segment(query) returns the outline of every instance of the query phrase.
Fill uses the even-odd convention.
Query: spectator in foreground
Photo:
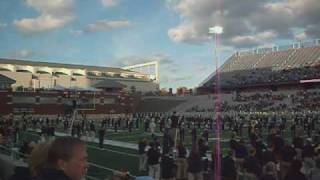
[[[307,180],[306,176],[302,173],[301,174],[302,162],[299,160],[293,160],[291,164],[290,169],[287,174],[284,180]]]
[[[145,171],[146,169],[147,156],[146,153],[147,140],[145,139],[141,139],[139,142],[138,146],[139,160],[139,171]]]
[[[221,173],[222,177],[223,180],[231,180],[236,179],[237,175],[237,173],[234,160],[233,159],[233,152],[231,151],[229,151],[227,155],[227,156],[222,159],[222,169]]]
[[[71,137],[61,137],[54,140],[50,146],[48,150],[48,155],[46,161],[46,166],[40,171],[36,177],[37,180],[80,180],[84,178],[86,174],[88,166],[87,160],[87,156],[86,147],[84,142],[77,138]]]
[[[188,161],[188,170],[187,168],[188,174],[188,180],[201,180],[203,179],[202,174],[202,161],[198,150],[197,147],[194,146],[191,151],[187,161]]]
[[[177,165],[177,179],[186,179],[187,177],[187,159],[186,161],[187,150],[183,143],[181,141],[178,147],[178,157],[176,161]]]
[[[161,179],[164,180],[174,180],[176,175],[176,166],[175,161],[171,154],[167,153],[169,152],[164,152],[164,154],[161,159]]]
[[[156,180],[160,180],[160,159],[161,155],[158,149],[157,148],[156,144],[154,142],[150,142],[150,148],[147,153],[148,161],[149,172],[149,176],[153,177]]]
[[[48,153],[48,150],[50,146],[50,142],[46,143],[36,144],[28,158],[28,167],[23,166],[19,166],[14,169],[14,174],[8,179],[11,180],[30,180],[38,176],[40,171],[41,171],[45,168],[46,164],[47,157]]]

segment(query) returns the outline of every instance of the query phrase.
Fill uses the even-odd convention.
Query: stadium
[[[202,174],[204,179],[210,179],[214,177],[212,166],[217,158],[215,146],[221,143],[221,157],[230,157],[229,143],[236,142],[240,139],[240,143],[234,148],[236,160],[235,166],[245,166],[236,171],[237,178],[255,175],[255,171],[246,166],[237,164],[242,155],[237,148],[243,146],[243,141],[255,143],[255,153],[263,158],[265,153],[269,152],[268,147],[279,148],[292,141],[290,137],[296,137],[295,141],[300,141],[304,139],[311,139],[314,144],[314,157],[319,151],[319,138],[320,58],[320,40],[297,43],[283,47],[260,48],[248,51],[235,52],[221,67],[206,78],[199,86],[193,95],[183,96],[159,96],[145,95],[139,90],[147,85],[152,88],[147,91],[158,91],[158,84],[147,78],[147,74],[121,69],[49,63],[37,63],[26,61],[1,59],[1,110],[2,116],[1,127],[2,137],[15,137],[11,142],[5,138],[11,146],[1,145],[3,153],[20,160],[12,164],[4,154],[1,160],[3,178],[8,177],[16,165],[21,163],[22,153],[31,153],[20,148],[30,148],[30,142],[40,142],[53,136],[65,136],[69,134],[82,139],[87,142],[89,167],[86,179],[102,179],[117,174],[124,174],[129,178],[134,178],[146,174],[145,170],[141,169],[141,156],[139,148],[143,139],[150,142],[155,141],[163,153],[171,151],[176,159],[176,172],[183,173],[177,175],[178,179],[184,179],[182,165],[184,161],[177,142],[184,142],[184,146],[192,152],[194,144],[198,144],[202,159]],[[218,118],[221,118],[221,138],[217,139],[215,134]],[[133,81],[137,91],[126,88],[126,81]],[[281,157],[283,150],[272,150],[276,159]],[[167,165],[171,167],[170,163],[165,161],[166,157],[162,157],[161,167]],[[266,141],[267,150],[262,149],[263,144],[258,145],[262,140]],[[219,95],[217,93],[217,75],[220,79]],[[221,176],[227,175],[223,166],[224,158],[222,162]],[[281,141],[282,145],[272,143],[274,138]],[[104,141],[99,141],[101,133],[106,135]],[[304,152],[306,147],[302,145],[302,156],[307,156]],[[288,160],[281,159],[281,163],[287,163]],[[172,135],[172,129],[177,129],[176,133]],[[111,76],[102,73],[119,74]],[[98,83],[94,84],[97,79],[102,79]],[[127,77],[119,77],[125,73]],[[176,118],[178,124],[173,125]],[[280,164],[285,170],[287,166]],[[50,84],[53,77],[55,82]],[[170,149],[177,146],[177,150]],[[173,140],[168,142],[165,138]],[[253,153],[252,148],[248,153]],[[92,72],[99,74],[94,76]]]
[[[141,0],[94,0],[90,1],[64,0],[2,0],[0,7],[0,180],[320,180],[320,0],[227,0],[163,0],[159,1]]]

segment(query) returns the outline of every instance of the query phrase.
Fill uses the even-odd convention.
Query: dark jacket
[[[71,180],[62,170],[50,169],[44,169],[44,171],[43,169],[35,179],[36,180]]]
[[[235,154],[236,158],[245,158],[248,154],[247,150],[245,146],[241,144],[238,144],[237,148],[235,150]]]
[[[202,171],[202,162],[201,158],[199,154],[195,155],[191,157],[188,158],[188,167],[187,171],[191,173],[198,173]]]
[[[252,156],[249,156],[245,158],[243,166],[245,167],[243,168],[247,170],[247,172],[252,173],[258,176],[260,176],[261,172],[261,166],[259,162],[256,158]]]
[[[222,177],[224,177],[226,179],[236,179],[237,173],[234,160],[233,161],[232,157],[228,156],[226,157],[224,157],[222,161],[222,169],[221,173]]]
[[[14,174],[8,179],[11,180],[31,180],[32,178],[31,179],[31,174],[29,168],[27,167],[18,167],[20,166],[16,167],[14,170]]]
[[[159,164],[159,160],[161,155],[158,151],[153,148],[152,148],[148,150],[147,155],[148,159],[147,162],[148,160],[148,165],[154,165]]]
[[[263,165],[267,164],[268,162],[272,162],[276,163],[276,158],[273,152],[269,150],[265,150],[267,151],[263,152],[262,157]]]
[[[175,172],[176,166],[173,158],[168,155],[164,155],[161,162],[162,178],[171,178],[175,177]]]
[[[288,172],[288,173],[285,178],[284,180],[307,180],[306,176],[300,172]]]
[[[259,179],[260,180],[276,180],[276,177],[272,175],[268,174],[266,174],[262,175]]]
[[[144,141],[140,141],[138,145],[138,153],[141,154],[145,154],[146,153],[145,149],[146,147],[146,143]]]

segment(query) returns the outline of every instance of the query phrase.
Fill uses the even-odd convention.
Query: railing
[[[255,54],[264,54],[272,52],[283,51],[292,49],[296,49],[303,48],[320,46],[320,39],[315,39],[313,40],[308,40],[304,41],[294,42],[291,44],[278,46],[266,47],[258,47],[253,49],[245,50],[238,51],[236,54],[240,56],[250,55]]]

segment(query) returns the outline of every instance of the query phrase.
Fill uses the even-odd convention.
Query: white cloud
[[[24,34],[34,34],[38,33],[45,32],[61,28],[68,24],[74,19],[73,8],[74,4],[74,0],[26,0],[27,5],[33,8],[41,14],[37,17],[33,18],[23,18],[19,20],[14,20],[13,24],[17,28]]]
[[[172,84],[183,81],[188,81],[192,79],[192,76],[188,75],[184,76],[183,75],[181,76],[173,76],[165,74],[163,74],[160,79],[160,84],[163,83],[174,83]]]
[[[193,26],[182,25],[174,28],[169,29],[168,34],[169,37],[175,42],[185,42],[193,44],[195,44],[208,41],[209,40],[209,36],[206,34],[204,34],[202,35],[197,32]]]
[[[302,41],[307,39],[307,34],[304,32],[302,32],[298,34],[295,34],[295,39],[299,41]]]
[[[151,59],[144,57],[133,56],[130,56],[126,57],[120,58],[116,60],[117,62],[115,63],[119,66],[129,66],[131,65],[144,63],[152,61]]]
[[[207,66],[201,65],[196,65],[196,71],[198,72],[202,72],[207,70],[209,68]]]
[[[7,25],[8,24],[2,23],[0,21],[0,31],[4,29]]]
[[[13,58],[22,59],[31,57],[35,55],[35,53],[31,50],[24,49],[24,50],[17,51],[10,54],[9,57]]]
[[[132,24],[131,22],[126,20],[122,21],[112,21],[104,20],[100,20],[94,23],[95,24],[90,24],[86,27],[84,31],[86,32],[90,32],[105,31],[117,29],[122,28],[126,28],[131,26]]]
[[[185,76],[175,77],[174,77],[170,80],[173,82],[184,81],[192,79],[192,76],[190,75]]]
[[[237,0],[225,0],[222,7],[219,0],[182,0],[178,1],[170,0],[165,0],[169,7],[179,14],[181,22],[168,30],[168,35],[172,41],[180,43],[203,43],[208,42],[208,28],[218,24],[223,26],[225,31],[222,36],[222,41],[223,45],[240,47],[245,46],[254,46],[264,44],[277,39],[287,40],[295,38],[295,32],[291,30],[295,28],[300,28],[304,29],[306,36],[314,38],[320,35],[320,5],[319,0],[280,0],[276,1],[272,0],[245,0],[241,1]]]
[[[118,4],[118,0],[101,0],[101,3],[106,7],[113,7],[117,5]]]
[[[241,46],[245,47],[252,46],[256,46],[261,44],[265,44],[271,41],[277,37],[278,36],[276,32],[272,31],[264,31],[266,32],[262,32],[255,35],[249,35],[239,36],[235,36],[230,39],[231,43],[232,44],[236,46]]]
[[[78,36],[83,34],[83,31],[81,30],[70,30],[69,32],[73,35]]]
[[[50,31],[56,29],[58,29],[65,26],[67,23],[73,19],[72,17],[68,17],[60,18],[50,15],[42,15],[36,18],[25,18],[18,21],[16,21],[15,19],[14,24],[19,30],[25,34],[32,34],[46,31]]]
[[[4,28],[8,25],[5,23],[1,23],[0,21],[0,31],[3,27]]]

